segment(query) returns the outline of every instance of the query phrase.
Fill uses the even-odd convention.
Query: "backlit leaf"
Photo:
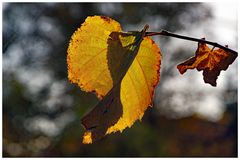
[[[146,109],[151,105],[154,89],[159,80],[160,60],[160,51],[156,44],[148,37],[144,37],[146,29],[145,27],[142,32],[130,32],[126,33],[122,32],[119,23],[107,17],[95,16],[91,17],[88,17],[79,29],[75,32],[69,45],[67,63],[68,61],[68,77],[70,81],[79,85],[84,91],[95,91],[98,97],[102,99],[94,108],[94,109],[82,118],[82,123],[85,128],[83,143],[91,143],[110,133],[123,130],[127,127],[130,127],[136,120],[141,119]]]
[[[212,85],[212,86],[216,86],[217,85],[216,81],[221,71],[221,70],[225,70],[227,69],[229,65],[233,63],[237,56],[237,55],[230,52],[228,52],[222,49],[211,50],[205,43],[198,43],[198,48],[195,54],[195,56],[178,65],[177,67],[180,73],[183,74],[188,70],[186,69],[192,69],[196,68],[199,71],[203,70],[204,83],[208,83]]]
[[[96,93],[99,98],[101,98],[107,94],[107,93],[113,86],[111,77],[107,62],[107,43],[109,35],[114,31],[117,32],[122,30],[119,23],[107,17],[99,16],[94,16],[92,17],[88,17],[79,29],[72,35],[72,39],[69,45],[68,50],[67,62],[68,66],[68,77],[71,82],[78,84],[81,89],[88,92],[93,91]]]

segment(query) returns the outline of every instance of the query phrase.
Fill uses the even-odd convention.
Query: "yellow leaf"
[[[128,71],[124,77],[121,84],[121,89],[120,96],[123,109],[123,114],[115,125],[107,129],[107,134],[118,131],[121,131],[127,127],[130,127],[137,119],[141,119],[144,113],[148,106],[152,105],[152,100],[155,87],[159,80],[160,74],[159,76],[160,62],[160,51],[156,44],[148,37],[143,39],[136,57],[133,62]]]
[[[88,92],[93,91],[96,93],[99,98],[101,98],[106,95],[106,94],[112,87],[112,81],[110,73],[108,69],[107,62],[107,41],[110,34],[114,31],[122,31],[119,23],[107,17],[99,16],[94,16],[92,17],[88,17],[82,25],[72,36],[72,38],[68,48],[67,65],[68,63],[68,77],[71,82],[78,84],[81,89]]]
[[[136,120],[141,119],[145,111],[152,102],[152,99],[155,87],[159,80],[160,60],[160,51],[156,44],[148,37],[144,37],[146,29],[145,27],[141,32],[125,33],[121,31],[120,25],[115,21],[106,17],[95,16],[93,17],[88,17],[81,27],[74,33],[68,49],[68,70],[69,78],[73,83],[77,83],[84,91],[95,91],[98,96],[103,98],[94,108],[93,110],[83,117],[82,122],[85,128],[85,134],[83,138],[83,143],[91,143],[110,133],[123,130],[127,127],[130,127]]]

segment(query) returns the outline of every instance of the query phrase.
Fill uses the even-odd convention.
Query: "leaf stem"
[[[215,42],[204,40],[206,39],[201,39],[185,36],[169,32],[170,31],[163,30],[159,32],[146,32],[145,36],[150,36],[161,35],[166,36],[173,37],[186,40],[198,42],[202,43],[206,43],[215,47],[217,47],[223,49],[232,53],[238,55],[238,52],[235,51],[227,47],[221,45]]]

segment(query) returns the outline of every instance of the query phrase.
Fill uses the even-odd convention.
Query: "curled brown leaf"
[[[205,43],[199,43],[196,51],[195,56],[190,58],[184,62],[178,65],[177,67],[180,73],[183,74],[189,69],[193,69],[195,68],[199,71],[203,70],[203,74],[204,82],[207,83],[211,84],[212,86],[216,86],[217,84],[216,82],[217,78],[220,74],[221,70],[225,70],[227,69],[229,65],[233,63],[237,56],[237,54],[234,54],[230,52],[228,52],[220,48],[218,49],[213,50],[208,47]]]

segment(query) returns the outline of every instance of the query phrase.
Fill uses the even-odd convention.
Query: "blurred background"
[[[87,16],[94,15],[105,15],[119,21],[125,31],[132,30],[141,30],[146,23],[150,25],[149,31],[159,31],[163,29],[176,33],[201,38],[218,42],[223,45],[227,45],[237,51],[237,5],[229,1],[225,4],[219,3],[3,3],[3,21],[2,25],[3,41],[3,95],[3,157],[23,157],[27,156],[36,157],[139,157],[193,157],[197,156],[212,157],[237,157],[237,60],[230,66],[226,72],[222,72],[217,81],[217,87],[213,87],[203,81],[202,73],[192,70],[187,71],[184,76],[179,74],[176,68],[177,64],[194,55],[198,43],[166,37],[153,37],[161,49],[163,57],[162,61],[160,82],[156,88],[154,98],[154,107],[147,110],[141,122],[137,121],[131,128],[126,129],[121,133],[111,134],[95,144],[87,145],[82,145],[83,128],[80,123],[81,116],[97,104],[98,100],[94,94],[82,92],[77,86],[70,83],[67,78],[66,52],[71,35],[84,21]]]

